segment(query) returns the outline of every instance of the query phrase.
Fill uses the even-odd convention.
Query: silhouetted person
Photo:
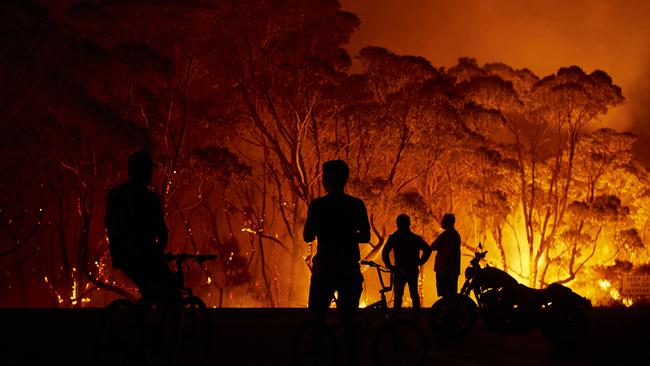
[[[349,168],[343,160],[334,160],[323,163],[322,182],[327,194],[312,201],[309,205],[303,235],[305,242],[311,242],[317,239],[317,252],[313,260],[313,264],[309,294],[309,307],[320,321],[324,321],[335,291],[338,293],[337,308],[343,320],[347,341],[352,355],[355,351],[354,330],[354,316],[358,308],[363,279],[359,264],[360,258],[359,243],[370,242],[370,228],[365,205],[362,200],[346,194],[344,190],[349,174]]]
[[[387,267],[393,270],[394,274],[394,309],[401,309],[404,287],[408,284],[410,296],[412,300],[413,308],[420,308],[420,300],[418,290],[418,284],[419,266],[423,265],[428,259],[431,254],[431,247],[424,241],[422,237],[413,233],[410,228],[410,219],[408,215],[404,214],[400,214],[396,220],[397,229],[394,233],[390,235],[382,252],[382,257],[384,262]],[[391,264],[390,255],[393,250],[395,263]]]
[[[142,295],[159,303],[175,303],[180,301],[180,294],[173,275],[162,255],[167,244],[168,236],[168,231],[165,223],[159,196],[147,187],[152,179],[153,163],[150,155],[142,150],[131,155],[128,160],[129,181],[112,189],[108,194],[105,219],[105,224],[113,267],[121,269],[136,285]]]
[[[441,221],[441,225],[444,230],[434,241],[431,245],[431,249],[437,251],[434,268],[436,275],[437,290],[438,296],[443,297],[449,296],[457,293],[457,284],[460,271],[460,247],[461,239],[459,233],[454,229],[455,217],[453,214],[445,213]]]

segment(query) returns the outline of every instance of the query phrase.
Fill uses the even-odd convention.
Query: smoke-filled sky
[[[353,54],[366,45],[382,46],[400,54],[424,55],[435,66],[452,67],[458,58],[465,56],[475,57],[479,63],[492,62],[503,62],[515,68],[528,68],[540,76],[552,73],[562,66],[577,65],[589,72],[600,68],[611,75],[615,83],[622,87],[626,103],[609,113],[601,125],[620,130],[631,130],[640,137],[635,147],[637,156],[650,168],[650,0],[341,0],[344,10],[356,13],[362,21],[360,29],[352,38],[350,49]],[[56,13],[61,13],[72,0],[39,0]]]
[[[528,68],[540,76],[552,73],[562,66],[577,65],[589,72],[600,68],[611,75],[615,83],[622,87],[626,103],[609,114],[602,124],[620,130],[631,130],[639,135],[641,140],[636,147],[638,155],[647,165],[650,160],[650,1],[644,0],[427,0],[342,0],[343,8],[358,15],[362,23],[360,29],[352,38],[350,50],[354,53],[363,46],[374,45],[385,47],[397,53],[420,55],[430,60],[434,66],[452,67],[458,58],[464,56],[475,57],[480,63],[500,61],[516,68]]]

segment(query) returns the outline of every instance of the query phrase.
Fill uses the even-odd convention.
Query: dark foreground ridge
[[[496,335],[487,332],[479,322],[473,332],[463,340],[452,344],[446,344],[435,338],[426,327],[426,313],[422,316],[421,325],[425,331],[429,348],[427,365],[603,365],[643,363],[647,360],[650,343],[650,307],[634,307],[630,308],[596,308],[591,311],[592,328],[584,349],[568,354],[557,351],[545,341],[539,331],[521,335],[507,335],[501,339]],[[93,338],[102,309],[98,308],[81,309],[0,309],[0,323],[4,333],[0,365],[92,365],[92,350]],[[214,337],[206,365],[289,365],[289,337],[309,315],[306,309],[231,309],[209,309]],[[329,316],[336,320],[335,314],[331,312]],[[183,364],[192,365],[191,359]],[[370,365],[369,361],[362,364]]]

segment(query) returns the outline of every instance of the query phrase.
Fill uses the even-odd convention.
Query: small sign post
[[[621,295],[626,296],[650,296],[650,275],[631,275],[629,276],[624,276],[623,279]]]

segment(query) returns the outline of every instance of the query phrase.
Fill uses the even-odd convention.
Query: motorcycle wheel
[[[559,349],[565,351],[578,350],[583,346],[589,327],[589,319],[585,310],[581,307],[577,305],[554,305],[549,311],[545,321],[541,328],[541,331],[544,337],[550,344]]]
[[[485,326],[490,332],[501,333],[506,332],[512,323],[511,315],[513,303],[506,298],[501,290],[492,289],[487,291],[482,294],[481,299],[482,299],[480,309],[481,318]]]
[[[434,333],[443,339],[451,339],[467,335],[473,328],[477,322],[478,309],[476,304],[473,300],[466,296],[458,294],[452,296],[444,297],[435,302],[431,308],[429,320],[429,325]]]

